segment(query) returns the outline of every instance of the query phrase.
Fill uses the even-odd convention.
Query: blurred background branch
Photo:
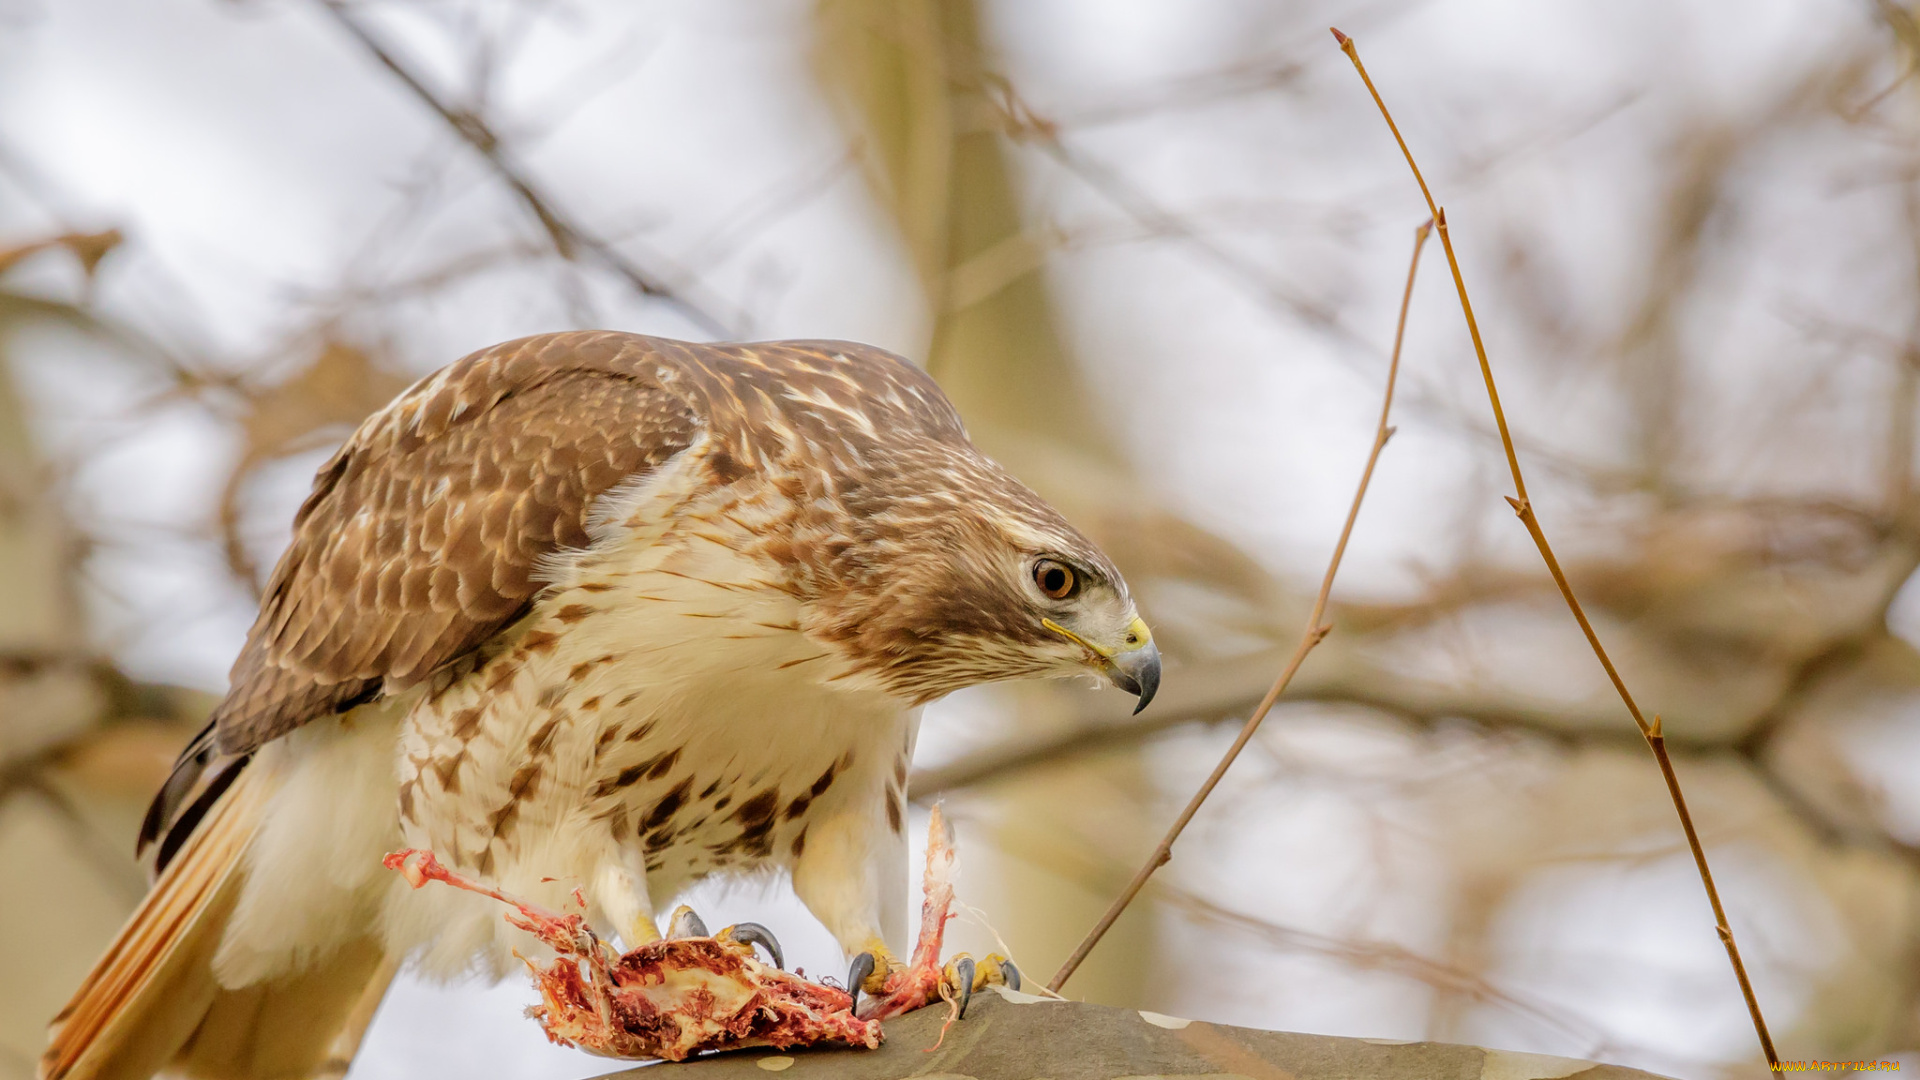
[[[409,91],[441,119],[484,160],[536,218],[558,257],[570,261],[590,257],[618,276],[643,297],[663,301],[685,315],[706,334],[722,339],[730,337],[729,325],[683,295],[686,286],[672,286],[609,243],[574,223],[511,157],[507,148],[479,109],[453,105],[432,90],[422,78],[353,13],[353,6],[338,0],[314,1]]]

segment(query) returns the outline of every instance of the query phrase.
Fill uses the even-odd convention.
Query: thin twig
[[[1036,147],[1143,228],[1149,236],[1179,240],[1238,283],[1251,289],[1259,302],[1275,306],[1310,326],[1330,333],[1347,343],[1362,346],[1366,344],[1327,303],[1280,283],[1255,262],[1210,237],[1125,178],[1118,170],[1068,146],[1062,139],[1057,122],[1044,118],[1019,97],[1010,81],[998,74],[985,74],[981,80],[985,98],[996,111],[1009,139]]]
[[[1483,339],[1475,318],[1442,207],[1437,204],[1387,106],[1367,72],[1350,37],[1333,28],[1332,33],[1357,70],[1397,142],[1422,193],[1438,231],[1473,344],[1515,487],[1515,496],[1507,498],[1536,545],[1564,599],[1659,764],[1711,906],[1717,930],[1727,952],[1769,1067],[1778,1068],[1778,1059],[1768,1028],[1745,968],[1665,744],[1659,715],[1649,724],[1612,663],[1572,589],[1534,513],[1496,387]]]
[[[509,157],[499,136],[479,113],[451,104],[434,91],[348,9],[343,0],[316,0],[320,6],[393,75],[467,142],[531,211],[545,231],[556,254],[570,262],[577,262],[584,252],[620,278],[641,295],[670,305],[707,333],[719,338],[732,337],[728,325],[654,274],[639,266],[609,243],[578,225]]]
[[[1261,725],[1306,658],[1333,627],[1322,621],[1336,576],[1379,457],[1394,430],[1388,423],[1400,364],[1401,350],[1419,258],[1430,233],[1431,221],[1417,230],[1399,314],[1376,434],[1361,477],[1300,642],[1283,671],[1246,721],[1237,737],[1141,868],[1048,984],[1056,994],[1161,865],[1169,862],[1173,845]]]

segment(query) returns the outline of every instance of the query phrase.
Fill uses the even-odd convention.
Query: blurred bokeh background
[[[1126,570],[1170,658],[1161,700],[1136,719],[1118,694],[1075,685],[983,688],[930,709],[913,795],[945,799],[961,833],[962,945],[981,952],[999,937],[1044,980],[1156,840],[1293,647],[1370,440],[1405,262],[1425,206],[1327,25],[1354,33],[1448,211],[1541,516],[1631,686],[1664,723],[1783,1058],[1920,1058],[1920,492],[1915,476],[1920,337],[1920,23],[1896,1],[1205,0],[0,0],[0,1077],[28,1077],[48,1018],[145,888],[130,852],[137,813],[217,694],[313,469],[356,422],[414,378],[476,348],[529,332],[596,326],[694,338],[849,337],[924,361],[952,394],[982,444],[1088,528]],[[1413,307],[1397,424],[1335,595],[1335,629],[1155,882],[1068,988],[1074,996],[1225,1022],[1392,1039],[1437,1038],[1621,1062],[1689,1078],[1765,1073],[1659,775],[1504,503],[1505,469],[1436,244]],[[608,1064],[543,1045],[523,985],[439,987],[402,976],[371,1028],[354,1080],[445,1075],[583,1078]],[[836,973],[839,955],[778,881],[702,889],[708,917],[770,922],[809,972]]]

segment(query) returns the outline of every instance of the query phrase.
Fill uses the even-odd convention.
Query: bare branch
[[[1743,963],[1668,752],[1659,715],[1648,723],[1606,652],[1573,591],[1533,511],[1483,341],[1448,230],[1444,210],[1436,203],[1401,133],[1361,61],[1352,39],[1335,28],[1332,32],[1361,77],[1400,148],[1425,199],[1437,227],[1482,374],[1488,399],[1500,432],[1516,493],[1507,500],[1524,524],[1591,647],[1656,758],[1681,823],[1716,920],[1716,928],[1728,954],[1768,1064],[1777,1070],[1778,1058],[1763,1015]]]
[[[1331,590],[1380,454],[1394,431],[1388,424],[1398,374],[1408,312],[1419,260],[1430,231],[1431,222],[1417,228],[1398,320],[1375,438],[1300,642],[1287,665],[1242,728],[1241,732],[1130,883],[1049,982],[1049,989],[1057,993],[1158,868],[1170,860],[1172,846],[1246,746],[1307,657],[1333,627],[1323,621]]]
[[[585,255],[622,279],[639,295],[668,304],[702,329],[718,339],[732,336],[728,322],[684,296],[685,286],[670,285],[662,276],[648,271],[567,215],[510,156],[498,135],[479,113],[451,104],[431,88],[340,0],[315,0],[329,14],[380,63],[471,146],[537,218],[557,255],[570,262],[579,262]]]

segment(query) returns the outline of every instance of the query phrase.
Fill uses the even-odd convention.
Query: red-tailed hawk
[[[506,971],[512,948],[528,946],[488,899],[449,889],[414,891],[381,867],[382,854],[402,846],[429,849],[454,868],[556,908],[580,887],[592,922],[633,945],[658,938],[657,907],[706,874],[780,870],[847,952],[889,968],[905,919],[904,791],[920,706],[970,684],[1098,672],[1147,702],[1159,680],[1159,656],[1116,568],[1052,508],[972,446],[953,407],[924,372],[871,346],[825,341],[706,346],[602,331],[525,338],[476,353],[421,381],[364,423],[317,475],[219,707],[154,803],[142,840],[159,842],[157,886],[57,1022],[44,1076],[145,1076],[169,1063],[204,1076],[292,1076],[342,1069],[397,963],[412,958],[430,972]]]

